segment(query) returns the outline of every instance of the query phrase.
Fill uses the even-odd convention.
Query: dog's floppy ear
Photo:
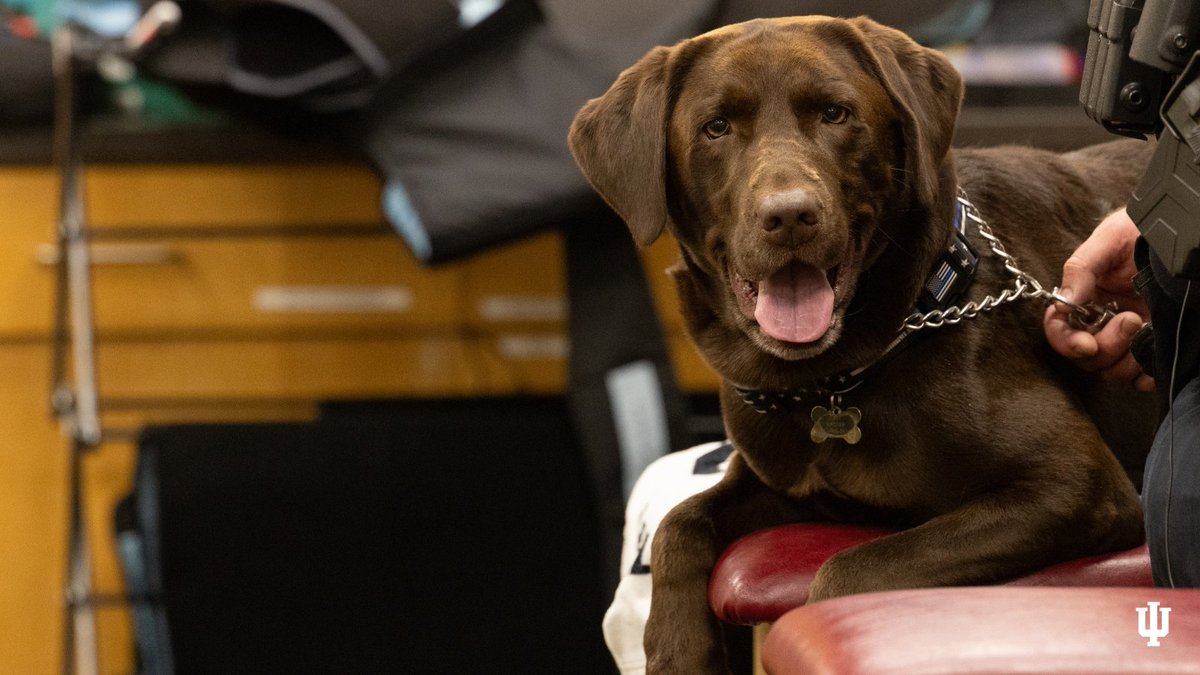
[[[945,57],[937,51],[923,47],[901,32],[881,25],[865,17],[860,17],[850,21],[864,36],[863,46],[874,56],[881,80],[903,119],[906,183],[914,187],[921,204],[932,205],[938,189],[938,171],[949,150],[963,95],[963,83],[960,75]]]
[[[649,245],[659,236],[668,223],[665,189],[665,131],[667,66],[672,48],[657,47],[632,66],[624,71],[604,95],[589,101],[577,114],[571,126],[568,139],[572,154],[593,187],[625,221],[639,245]]]

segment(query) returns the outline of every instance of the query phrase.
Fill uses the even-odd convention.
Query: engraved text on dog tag
[[[810,435],[812,440],[819,443],[831,438],[840,438],[851,444],[857,443],[861,438],[862,433],[858,425],[861,420],[861,411],[855,407],[851,407],[844,409],[834,405],[828,409],[822,406],[817,406],[812,409],[811,414],[813,425]]]

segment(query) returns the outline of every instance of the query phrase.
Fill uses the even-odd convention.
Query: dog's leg
[[[909,588],[997,583],[1089,552],[1097,554],[1137,546],[1143,538],[1139,503],[1133,489],[1065,496],[1051,489],[1018,484],[977,499],[953,511],[934,518],[914,528],[869,542],[834,555],[819,569],[810,588],[809,602],[857,593]]]
[[[709,608],[708,597],[709,578],[719,556],[738,537],[763,528],[803,520],[800,505],[768,489],[735,454],[725,477],[715,486],[682,502],[664,518],[654,537],[651,556],[652,592],[651,606],[644,637],[648,675],[700,675],[729,672],[720,622]]]

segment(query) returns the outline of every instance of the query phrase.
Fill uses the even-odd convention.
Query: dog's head
[[[949,148],[962,93],[960,76],[942,56],[871,20],[807,17],[754,21],[722,28],[670,47],[658,47],[622,74],[605,95],[588,102],[575,118],[569,140],[573,154],[594,187],[625,220],[636,240],[644,246],[669,228],[682,246],[684,263],[677,276],[690,329],[712,361],[706,342],[730,343],[791,363],[823,353],[870,351],[895,335],[948,231],[930,227],[930,212],[950,209],[944,193]],[[875,341],[849,337],[876,323],[888,327]],[[747,353],[715,356],[745,365]]]

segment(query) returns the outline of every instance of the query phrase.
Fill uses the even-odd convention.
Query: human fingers
[[[1094,262],[1090,259],[1081,256],[1078,249],[1064,264],[1060,286],[1057,290],[1058,296],[1076,305],[1084,305],[1094,302],[1096,298],[1097,275],[1094,269]],[[1071,305],[1060,302],[1056,302],[1053,306],[1061,314],[1068,314],[1072,309]]]
[[[1081,368],[1091,371],[1102,371],[1112,367],[1128,355],[1132,338],[1144,323],[1136,312],[1122,312],[1113,317],[1101,330],[1094,334],[1074,328],[1069,321],[1069,315],[1052,306],[1046,309],[1043,320],[1043,328],[1048,342],[1055,351],[1072,360]],[[1132,373],[1127,379],[1134,378]]]
[[[1130,382],[1137,391],[1147,393],[1154,392],[1156,385],[1154,378],[1144,373],[1141,367],[1132,354],[1128,353],[1111,366],[1098,372],[1104,380],[1115,382]]]
[[[1085,356],[1080,360],[1082,366],[1089,370],[1105,371],[1116,366],[1128,358],[1136,370],[1127,372],[1123,370],[1120,377],[1112,379],[1132,380],[1140,370],[1130,354],[1130,345],[1133,337],[1142,326],[1143,322],[1140,316],[1134,312],[1121,312],[1115,316],[1098,332],[1092,336],[1095,342],[1095,350],[1091,355]]]
[[[1140,366],[1131,353],[1126,354],[1108,366],[1099,370],[1099,374],[1103,379],[1115,382],[1126,382],[1133,383],[1136,387],[1138,379],[1144,376]]]
[[[1071,326],[1069,319],[1069,308],[1064,311],[1065,305],[1052,305],[1046,309],[1043,319],[1043,330],[1048,342],[1055,351],[1061,355],[1073,360],[1087,359],[1095,355],[1100,348],[1095,337],[1085,331],[1078,330]]]
[[[1141,325],[1141,318],[1131,312],[1114,317],[1097,336],[1071,327],[1067,316],[1052,306],[1047,308],[1044,317],[1044,330],[1048,341],[1055,351],[1071,360],[1083,370],[1098,371],[1102,378],[1112,381],[1132,382],[1135,389],[1142,392],[1154,392],[1156,384],[1153,378],[1143,373],[1140,366],[1129,350],[1129,345],[1133,335]]]
[[[1107,368],[1104,362],[1115,363],[1129,353],[1129,345],[1133,340],[1133,336],[1142,328],[1142,319],[1136,312],[1124,311],[1110,319],[1096,334],[1097,349],[1095,358],[1100,360],[1100,368]]]
[[[1136,269],[1133,260],[1133,247],[1139,233],[1136,226],[1123,209],[1114,212],[1101,221],[1090,236],[1075,250],[1064,264],[1060,293],[1079,304],[1086,304],[1097,300],[1097,285],[1102,285],[1105,291],[1121,295],[1130,295],[1134,294],[1131,278]]]

